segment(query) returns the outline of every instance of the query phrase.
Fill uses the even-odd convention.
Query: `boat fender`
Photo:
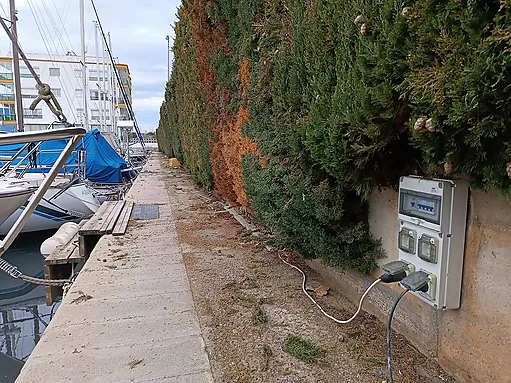
[[[79,230],[79,225],[73,222],[69,222],[62,225],[53,236],[47,239],[41,244],[40,249],[41,254],[46,258],[48,256],[55,250],[57,246],[62,245],[66,245],[76,234]]]

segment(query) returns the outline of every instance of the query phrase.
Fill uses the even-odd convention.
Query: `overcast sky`
[[[167,34],[174,36],[173,27],[176,21],[177,7],[181,4],[181,0],[94,0],[105,32],[111,32],[114,57],[119,57],[120,61],[129,65],[133,83],[133,103],[139,126],[146,131],[155,129],[158,124],[160,107],[162,102],[167,75],[167,42],[165,38]],[[23,50],[27,53],[48,53],[38,28],[37,22],[46,35],[46,40],[52,54],[64,54],[71,49],[80,56],[80,33],[79,0],[15,0],[18,11],[18,35]],[[93,27],[94,14],[90,0],[85,0],[85,22],[86,38],[91,56],[95,54]],[[6,55],[11,52],[10,41],[0,27],[0,55]],[[0,16],[8,18],[9,0],[0,0]],[[55,33],[55,27],[59,32]]]

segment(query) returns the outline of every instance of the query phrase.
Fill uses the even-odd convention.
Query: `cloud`
[[[158,126],[159,112],[167,79],[167,46],[166,35],[174,36],[173,27],[177,19],[176,14],[181,1],[175,0],[123,0],[122,4],[112,0],[94,0],[105,32],[111,31],[113,53],[120,61],[129,65],[133,83],[133,106],[140,125],[144,130],[153,129]],[[26,53],[40,53],[47,54],[47,48],[54,54],[64,54],[71,50],[80,55],[79,1],[65,0],[16,0],[18,12],[18,30],[20,43]],[[94,16],[90,0],[85,0],[86,38],[89,52],[95,53],[93,26]],[[5,34],[0,32],[0,55],[6,55],[11,51],[10,42]],[[0,0],[0,16],[8,18],[9,0]]]

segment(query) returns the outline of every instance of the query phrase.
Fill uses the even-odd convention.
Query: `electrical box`
[[[429,304],[439,309],[457,309],[460,305],[468,200],[468,184],[464,181],[457,181],[430,179],[412,176],[400,178],[398,218],[400,222],[398,237],[398,247],[399,259],[408,263],[410,271],[422,271],[428,274],[428,286],[427,291],[418,291],[412,293]]]

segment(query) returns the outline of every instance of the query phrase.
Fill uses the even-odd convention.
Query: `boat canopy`
[[[85,163],[85,175],[87,179],[93,182],[115,184],[131,178],[130,172],[122,172],[129,167],[124,160],[111,146],[98,129],[95,129],[86,133],[78,146],[66,162],[66,169],[77,167],[79,163],[78,151],[83,150],[86,152]],[[25,161],[24,165],[35,164],[34,169],[29,170],[29,172],[35,172],[48,171],[56,161],[60,153],[65,147],[68,141],[68,139],[62,140],[47,141],[42,143],[36,155]],[[24,146],[20,144],[0,146],[0,162],[6,158],[15,154]],[[29,149],[26,149],[24,154],[18,157],[22,159]],[[16,160],[13,165],[17,164]]]

